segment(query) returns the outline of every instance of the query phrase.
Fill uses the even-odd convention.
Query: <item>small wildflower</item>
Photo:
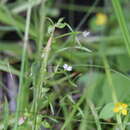
[[[64,70],[71,71],[72,71],[72,66],[70,66],[66,64],[63,65]]]
[[[103,13],[97,13],[96,16],[96,24],[99,25],[103,25],[107,23],[107,15],[106,15]]]
[[[123,115],[127,115],[128,114],[128,110],[127,109],[128,105],[121,102],[117,102],[119,103],[116,103],[114,109],[112,110],[116,113],[121,113]]]
[[[90,35],[90,32],[86,31],[85,31],[82,33],[84,37],[86,37]]]

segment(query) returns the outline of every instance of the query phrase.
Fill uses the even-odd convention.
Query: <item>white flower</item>
[[[72,71],[72,66],[68,66],[67,70],[70,71]]]
[[[86,37],[90,35],[90,32],[86,31],[85,31],[82,33],[84,37]]]
[[[70,66],[66,64],[63,65],[64,70],[71,71],[72,71],[72,66]]]
[[[64,64],[63,67],[65,69],[69,66],[66,64]]]

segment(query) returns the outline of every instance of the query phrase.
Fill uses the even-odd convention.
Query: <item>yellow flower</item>
[[[107,23],[107,15],[106,15],[103,13],[97,13],[96,16],[96,24],[99,25],[103,25]]]
[[[127,115],[128,114],[128,110],[127,109],[128,105],[121,102],[117,102],[119,103],[116,103],[114,109],[112,110],[116,113],[121,113],[123,115]]]

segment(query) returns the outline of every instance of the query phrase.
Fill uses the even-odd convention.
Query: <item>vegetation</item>
[[[1,0],[0,3],[0,104],[1,117],[0,120],[0,130],[29,130],[27,129],[36,130],[86,130],[130,130],[130,81],[129,75],[130,69],[130,31],[129,33],[130,25],[129,7],[130,1],[128,0],[104,0],[104,7],[96,7],[99,1],[95,0],[92,6],[87,6],[75,5],[73,0],[68,4],[60,4],[55,7],[55,0],[18,0],[10,3],[6,0]],[[79,22],[76,28],[72,24],[76,20],[72,11],[85,12],[86,14]],[[58,18],[60,9],[66,9],[69,13],[70,21],[66,22],[65,15]],[[83,31],[81,28],[84,24],[85,21],[89,25]],[[88,17],[92,14],[94,15],[88,20]]]

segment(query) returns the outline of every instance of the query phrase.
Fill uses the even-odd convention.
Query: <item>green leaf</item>
[[[64,18],[63,17],[59,19],[57,23],[58,24],[63,22]]]
[[[109,119],[113,117],[114,116],[113,107],[114,109],[114,104],[112,103],[108,103],[108,105],[107,103],[101,111],[99,117],[101,119]]]
[[[58,23],[57,22],[56,27],[61,29],[65,27],[66,25],[66,23]]]
[[[42,122],[42,125],[46,128],[50,128],[51,127],[49,123],[45,120]]]
[[[50,25],[48,28],[48,33],[51,34],[54,30],[55,26],[54,28],[54,25]]]
[[[62,23],[63,19],[64,18],[60,18],[56,24],[55,23],[55,27],[62,29],[63,28],[66,26],[66,23]]]

